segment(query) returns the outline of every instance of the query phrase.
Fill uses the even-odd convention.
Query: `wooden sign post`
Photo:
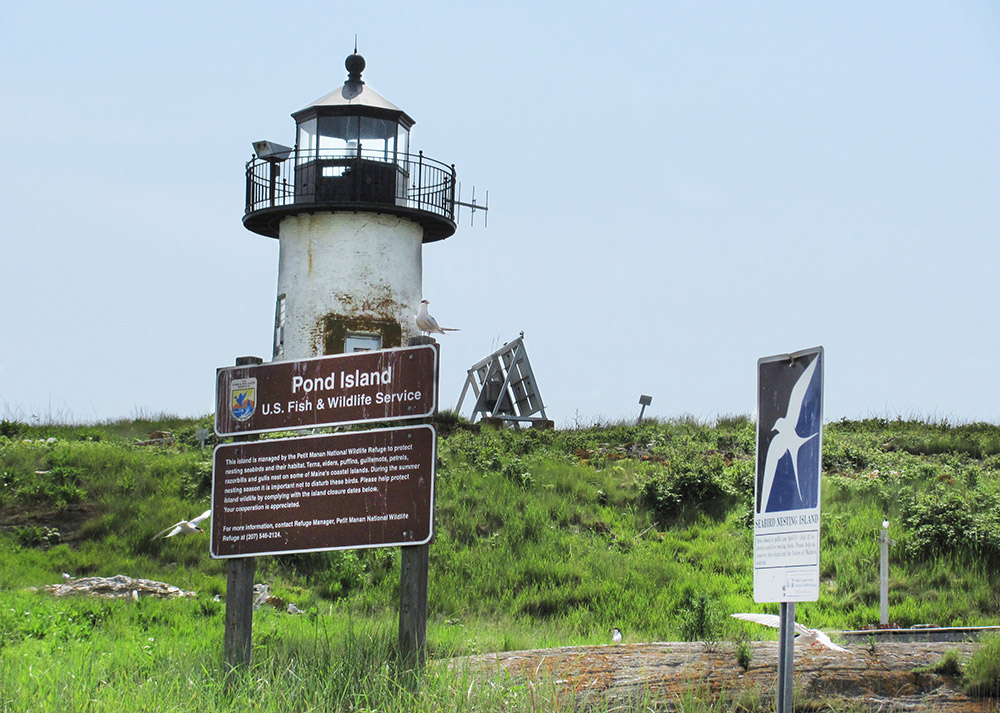
[[[256,567],[256,561],[252,558],[231,559],[227,563],[227,579],[224,642],[224,662],[229,670],[248,668],[251,660],[253,586]],[[250,356],[237,358],[236,366],[248,366],[262,363],[262,358]],[[237,436],[234,440],[246,441],[257,436]]]
[[[400,594],[398,644],[401,661],[405,667],[422,669],[425,662],[429,564],[429,543],[418,545],[401,547]],[[427,335],[408,339],[408,346],[436,345],[435,340]]]

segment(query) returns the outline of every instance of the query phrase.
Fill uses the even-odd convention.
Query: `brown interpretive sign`
[[[346,424],[430,417],[437,411],[438,348],[436,344],[337,355],[292,361],[218,368],[215,431],[219,437]]]
[[[211,555],[215,558],[284,554],[328,550],[425,544],[432,538],[436,432],[431,424],[337,434],[240,442],[217,446],[214,455],[211,534]]]

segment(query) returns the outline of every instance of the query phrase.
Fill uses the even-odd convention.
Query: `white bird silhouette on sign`
[[[429,301],[425,299],[421,301],[418,313],[415,317],[416,323],[419,329],[425,334],[436,333],[445,334],[450,331],[461,331],[456,328],[447,328],[441,327],[435,318],[429,314],[428,309]]]
[[[818,436],[818,432],[803,439],[796,431],[804,400],[818,360],[814,358],[799,378],[792,389],[784,416],[777,418],[771,430],[778,432],[772,438],[768,447],[765,460],[763,480],[760,499],[758,503],[758,513],[766,510],[778,464],[786,453],[790,453],[795,481],[800,500],[802,500],[802,495],[797,462],[799,449],[808,441]]]
[[[210,508],[198,516],[187,521],[182,520],[158,533],[153,539],[156,539],[164,536],[169,538],[179,534],[193,534],[197,532],[205,532],[197,525],[202,521],[209,517],[212,512]]]
[[[819,645],[834,651],[850,653],[848,649],[833,643],[828,635],[819,629],[812,629],[794,621],[794,629],[797,635],[796,642],[811,645],[809,646]],[[751,613],[737,613],[731,615],[732,617],[780,629],[780,617],[776,615]]]

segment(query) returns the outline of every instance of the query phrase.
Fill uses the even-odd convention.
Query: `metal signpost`
[[[754,527],[754,598],[756,602],[781,602],[778,673],[778,713],[790,713],[792,709],[792,675],[795,601],[817,601],[819,590],[820,528],[820,489],[823,377],[823,348],[818,347],[790,354],[778,355],[758,360],[758,416]]]
[[[637,420],[637,425],[641,424],[645,409],[647,406],[651,405],[652,397],[651,395],[640,395],[639,403],[641,407],[640,413]]]

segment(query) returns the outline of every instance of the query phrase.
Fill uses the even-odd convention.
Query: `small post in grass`
[[[896,543],[888,537],[888,529],[889,523],[887,519],[883,521],[881,530],[879,535],[880,553],[880,625],[884,626],[888,624],[888,558],[889,546]]]
[[[228,670],[248,669],[251,660],[253,598],[253,590],[256,562],[253,557],[229,558],[226,563],[227,579],[224,642],[224,661]],[[263,363],[263,359],[254,356],[238,357],[235,362],[236,366],[249,366]],[[256,435],[234,436],[233,441],[243,441],[257,439]]]

